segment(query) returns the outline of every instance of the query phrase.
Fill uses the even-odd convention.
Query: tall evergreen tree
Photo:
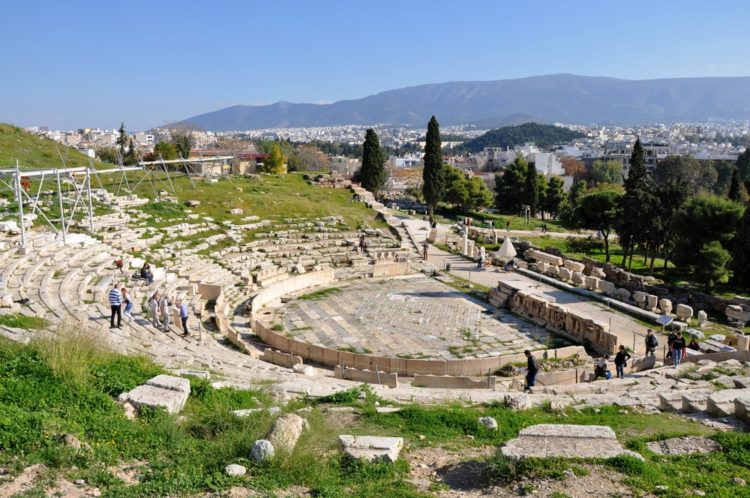
[[[535,163],[531,162],[528,164],[525,178],[524,191],[526,204],[530,207],[530,213],[532,218],[536,217],[538,205],[539,205],[539,195],[537,173]]]
[[[128,150],[124,158],[124,163],[129,165],[137,163],[137,159],[136,148],[133,140],[131,137],[128,144]]]
[[[121,125],[118,131],[119,134],[116,140],[116,144],[117,144],[121,160],[125,155],[125,148],[128,144],[128,140],[124,126],[124,122],[121,122]]]
[[[519,155],[512,164],[506,166],[502,173],[497,173],[495,177],[495,203],[498,210],[503,213],[508,214],[518,214],[522,205],[526,202],[524,192],[525,179],[527,174],[528,168],[527,164],[524,158]]]
[[[429,210],[429,218],[431,223],[433,220],[434,209],[438,202],[442,200],[445,190],[445,181],[443,167],[443,163],[441,142],[439,125],[434,115],[432,116],[428,124],[425,148],[422,191]]]
[[[563,180],[558,177],[551,176],[547,183],[547,190],[545,195],[543,208],[548,214],[554,218],[558,215],[562,206],[565,197]]]
[[[741,154],[739,156],[736,162],[737,169],[739,170],[739,175],[740,179],[744,182],[750,182],[750,147],[746,147],[745,151]]]
[[[387,177],[384,165],[385,159],[380,146],[378,137],[376,133],[373,129],[367,129],[363,146],[362,162],[358,177],[362,187],[376,195],[385,185]]]
[[[733,242],[732,261],[733,276],[732,280],[735,285],[746,290],[750,290],[750,205],[746,205],[743,217],[739,223],[737,231]]]
[[[644,220],[642,216],[644,208],[654,202],[653,187],[653,182],[649,176],[645,165],[643,149],[639,138],[634,145],[630,160],[628,175],[624,182],[625,194],[619,199],[619,216],[617,226],[617,231],[623,251],[622,267],[626,267],[626,260],[629,256],[632,265],[632,257],[636,244],[645,242]]]
[[[744,200],[742,191],[744,187],[740,181],[738,168],[735,167],[733,171],[729,190],[728,194],[728,198],[733,201],[737,202],[741,202]]]

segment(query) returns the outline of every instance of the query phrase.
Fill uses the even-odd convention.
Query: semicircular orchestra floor
[[[274,318],[275,328],[288,337],[329,348],[389,357],[432,359],[476,358],[512,354],[528,349],[545,349],[553,341],[557,347],[559,339],[550,336],[547,331],[508,313],[495,314],[494,309],[428,276],[415,278],[378,281],[359,281],[338,286],[327,292],[319,292],[303,295],[277,309]]]

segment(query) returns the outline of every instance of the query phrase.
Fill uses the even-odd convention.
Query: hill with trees
[[[0,168],[10,168],[15,167],[17,159],[22,168],[39,167],[63,167],[63,159],[66,167],[89,165],[90,158],[76,149],[71,148],[44,137],[38,136],[12,125],[0,123]],[[101,162],[95,161],[96,166]]]
[[[485,147],[511,147],[531,142],[535,143],[539,148],[546,148],[558,144],[585,137],[582,133],[561,127],[536,123],[526,123],[516,126],[507,126],[491,130],[479,137],[464,143],[461,149],[471,152],[479,152]]]

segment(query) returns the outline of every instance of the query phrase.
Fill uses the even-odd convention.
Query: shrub
[[[55,334],[48,334],[34,339],[33,346],[40,356],[56,376],[70,382],[80,384],[88,377],[91,366],[102,362],[111,355],[103,339],[86,330],[80,328],[71,322],[63,322]]]

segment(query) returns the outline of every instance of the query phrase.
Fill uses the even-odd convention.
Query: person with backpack
[[[646,337],[645,336],[646,355],[655,355],[655,351],[658,344],[658,339],[654,334],[652,329],[648,329]]]
[[[616,374],[617,378],[624,378],[624,367],[627,366],[627,362],[631,357],[627,351],[625,350],[625,346],[620,345],[617,353],[614,359],[614,361],[616,368]]]
[[[676,334],[673,330],[672,332],[670,332],[667,338],[668,352],[666,356],[666,358],[673,358],[673,345],[676,338]]]

